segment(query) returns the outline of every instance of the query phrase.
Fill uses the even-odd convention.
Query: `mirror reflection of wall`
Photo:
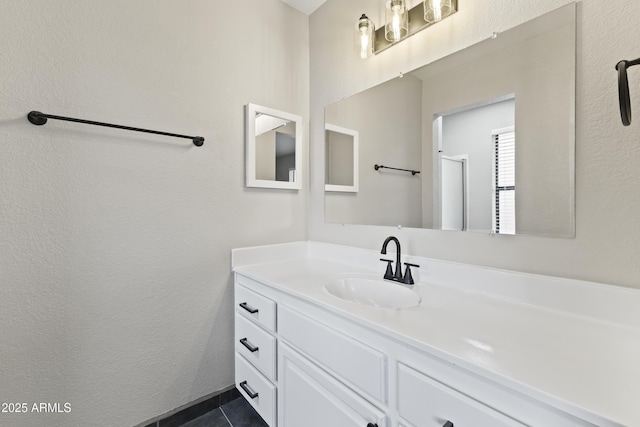
[[[576,5],[572,3],[470,47],[326,107],[325,122],[360,130],[360,193],[348,196],[325,192],[325,221],[337,223],[432,228],[557,237],[573,237],[575,220],[574,188],[575,98],[575,29]],[[491,173],[495,168],[495,145],[492,153],[492,131],[514,126],[513,183],[502,186]],[[459,215],[452,225],[443,223],[441,172],[443,156],[448,161],[459,161],[461,195],[457,199]],[[483,127],[472,131],[472,125],[455,114],[471,107],[510,108],[509,120],[475,119],[483,123]],[[443,154],[437,138],[465,138],[455,134],[478,133],[472,139],[484,141],[485,154],[477,152],[479,146],[452,149],[445,141]],[[369,169],[374,163],[422,171],[414,180],[410,175],[374,172]],[[505,221],[508,210],[512,211],[510,225]]]
[[[420,170],[421,158],[421,85],[419,80],[411,76],[405,76],[346,99],[325,109],[325,123],[359,131],[359,192],[352,193],[325,192],[325,219],[330,222],[380,225],[381,223],[414,227],[421,227],[421,181],[419,175],[413,177],[410,173],[373,169],[376,163],[400,168]]]

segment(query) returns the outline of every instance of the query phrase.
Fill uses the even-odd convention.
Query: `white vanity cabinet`
[[[436,351],[406,340],[401,336],[361,321],[346,312],[311,300],[236,272],[235,300],[236,306],[236,386],[271,427],[523,427],[564,427],[613,426],[618,424],[589,422],[568,413],[544,400],[523,392],[526,388],[512,388],[439,356]]]

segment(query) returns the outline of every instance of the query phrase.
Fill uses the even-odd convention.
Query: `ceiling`
[[[313,12],[327,0],[281,0],[285,3],[291,6],[305,14],[309,15]]]

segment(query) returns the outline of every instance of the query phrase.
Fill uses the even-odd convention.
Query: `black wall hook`
[[[619,61],[614,68],[618,71],[618,86],[619,100],[621,119],[624,126],[630,126],[632,117],[631,110],[629,89],[627,73],[627,68],[636,65],[640,64],[640,58],[631,61],[625,60]]]

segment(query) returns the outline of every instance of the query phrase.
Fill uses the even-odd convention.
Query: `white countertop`
[[[410,261],[422,265],[414,275],[418,282],[413,288],[423,297],[420,306],[404,309],[387,309],[348,302],[329,294],[324,288],[333,278],[346,275],[382,275],[384,269],[377,252],[309,242],[299,242],[291,244],[233,250],[233,271],[307,301],[312,302],[369,327],[380,330],[417,348],[426,351],[575,415],[589,419],[599,425],[617,425],[598,420],[602,417],[629,426],[640,426],[640,324],[636,315],[618,314],[629,305],[640,312],[640,292],[598,284],[480,268],[412,257]],[[516,294],[507,289],[510,279],[518,289]],[[567,301],[556,302],[558,294]],[[450,284],[447,277],[457,276]]]

